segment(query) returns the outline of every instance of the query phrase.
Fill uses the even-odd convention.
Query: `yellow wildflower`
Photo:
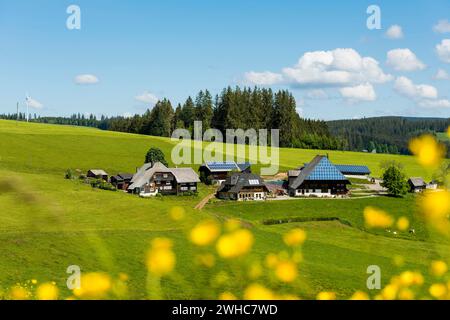
[[[413,285],[417,285],[421,286],[424,282],[424,279],[421,273],[417,272],[414,272],[413,275]]]
[[[104,297],[108,293],[112,286],[111,280],[108,274],[97,272],[83,274],[81,278],[81,284],[80,288],[77,288],[73,290],[74,295],[78,297],[90,299],[95,299]]]
[[[303,230],[298,228],[290,231],[286,234],[285,234],[283,238],[286,245],[293,247],[301,245],[305,242],[306,238],[306,232]]]
[[[31,282],[32,284],[36,285],[38,281],[36,279],[32,279]]]
[[[441,144],[436,141],[435,137],[428,135],[423,135],[423,136],[413,139],[410,142],[409,147],[412,153],[416,156],[418,161],[422,166],[429,167],[435,167],[440,164],[444,156],[445,152],[445,147]]]
[[[216,240],[220,233],[220,229],[218,223],[212,220],[204,221],[199,223],[191,230],[190,235],[190,239],[193,244],[200,246],[206,246],[210,244]]]
[[[445,296],[447,292],[447,288],[446,285],[438,283],[437,284],[433,284],[429,289],[429,292],[431,296],[437,299],[441,299]]]
[[[275,273],[277,277],[280,281],[288,283],[292,282],[296,279],[298,274],[297,265],[294,263],[290,261],[283,261],[279,263],[278,263],[275,270]]]
[[[123,273],[119,273],[119,280],[123,282],[124,282],[128,281],[129,277],[127,274]]]
[[[333,292],[320,292],[317,296],[317,300],[336,300],[336,294]]]
[[[152,246],[147,255],[147,267],[150,272],[158,276],[163,276],[173,271],[176,261],[176,257],[172,250],[172,241],[168,239],[164,238],[157,238],[152,241]]]
[[[219,300],[229,301],[236,300],[237,300],[237,297],[231,293],[229,292],[224,292],[219,295]]]
[[[384,211],[376,208],[370,207],[366,207],[364,211],[364,215],[366,226],[370,228],[386,228],[392,226],[393,222],[393,218]]]
[[[404,300],[412,300],[414,299],[414,295],[413,291],[407,288],[402,288],[404,289],[401,289],[398,295],[399,299]]]
[[[271,253],[266,256],[265,263],[268,268],[273,268],[277,265],[278,261],[278,256],[275,254]]]
[[[446,263],[443,261],[433,261],[431,264],[431,273],[436,276],[440,277],[444,275],[448,271],[448,267]]]
[[[408,218],[404,217],[400,217],[397,222],[397,229],[401,231],[405,231],[408,230],[409,226],[410,226],[410,222],[409,222]]]
[[[360,291],[358,291],[354,293],[350,299],[351,300],[368,300],[370,299],[367,293]]]
[[[10,289],[10,295],[12,300],[27,300],[29,297],[29,293],[26,289],[19,285],[17,285]]]
[[[393,284],[389,284],[382,290],[381,294],[383,299],[386,300],[394,300],[396,297],[398,292],[398,288],[397,285]]]
[[[274,295],[272,291],[259,284],[251,284],[251,285],[247,287],[244,293],[244,300],[272,300],[274,299]]]
[[[253,245],[254,239],[253,234],[249,231],[245,229],[241,229],[243,230],[238,230],[226,235],[224,235],[218,240],[216,248],[220,256],[224,258],[233,258],[241,256],[247,254],[250,250]]]
[[[414,284],[415,280],[415,273],[410,271],[404,271],[400,276],[400,284],[404,286],[410,286]]]
[[[423,213],[425,217],[431,220],[436,219],[446,218],[447,215],[450,211],[450,192],[446,191],[440,191],[434,192],[430,191],[425,193],[421,200],[421,206]]]
[[[39,286],[36,292],[36,296],[38,300],[57,300],[59,291],[57,287],[51,283],[46,283]]]

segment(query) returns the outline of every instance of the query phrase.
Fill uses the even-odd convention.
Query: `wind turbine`
[[[28,123],[29,121],[29,103],[31,99],[31,98],[27,92],[26,97],[26,119]]]

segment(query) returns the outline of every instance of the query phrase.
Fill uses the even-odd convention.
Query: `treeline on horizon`
[[[337,120],[327,122],[330,131],[334,136],[345,137],[350,150],[366,150],[369,152],[375,151],[379,153],[404,154],[410,154],[409,147],[409,141],[413,138],[423,134],[429,134],[434,135],[438,132],[445,132],[450,124],[450,118],[419,118],[397,117],[380,117],[376,118],[370,118],[347,120]],[[446,142],[448,154],[447,158],[450,150],[450,145]]]
[[[306,119],[300,117],[296,110],[296,101],[292,94],[284,89],[274,93],[271,89],[228,87],[214,98],[208,90],[200,91],[195,98],[188,97],[185,102],[174,107],[169,99],[159,100],[152,109],[148,109],[143,115],[137,114],[131,117],[110,117],[102,116],[99,120],[93,115],[87,116],[80,114],[75,114],[70,117],[46,117],[32,116],[30,121],[43,123],[92,127],[107,130],[157,136],[170,137],[173,131],[178,128],[184,128],[193,132],[194,121],[202,121],[204,130],[211,128],[218,129],[224,133],[226,129],[280,129],[280,147],[335,150],[345,150],[347,147],[345,139],[333,137],[330,133],[326,121]],[[17,115],[9,114],[0,117],[6,119],[16,119]],[[26,116],[21,114],[20,120],[25,120]]]
[[[83,126],[115,131],[156,136],[170,137],[173,131],[178,128],[184,128],[193,131],[194,121],[202,121],[204,130],[211,128],[218,129],[224,133],[226,129],[280,129],[280,146],[295,148],[374,152],[396,154],[409,154],[408,143],[411,138],[426,133],[444,132],[450,124],[449,119],[431,118],[381,117],[349,120],[324,121],[301,118],[296,109],[296,100],[288,90],[275,91],[264,88],[234,88],[228,87],[214,98],[208,90],[200,91],[194,98],[188,97],[184,103],[173,106],[169,99],[163,99],[157,102],[155,106],[141,115],[109,117],[103,115],[99,118],[93,115],[74,114],[69,117],[41,117],[35,114],[30,117],[30,121],[51,124]],[[0,115],[4,119],[26,121],[25,113]]]

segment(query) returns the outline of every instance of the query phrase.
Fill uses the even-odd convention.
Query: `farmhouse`
[[[267,194],[269,191],[262,178],[256,174],[248,173],[235,173],[230,176],[222,183],[217,192],[217,198],[227,200],[248,201],[261,201],[266,200]]]
[[[200,181],[198,176],[192,168],[168,168],[161,163],[158,162],[154,164],[146,164],[141,167],[133,177],[127,191],[138,194],[142,197],[147,197],[156,196],[157,194],[168,195],[178,195],[189,192],[197,192],[197,185]]]
[[[251,173],[251,164],[247,162],[246,163],[226,162],[207,162],[200,167],[199,171],[202,182],[209,184],[220,184],[225,181],[231,172],[246,173]]]
[[[107,181],[108,181],[108,177],[109,175],[104,170],[96,169],[92,169],[87,172],[87,177],[90,178],[101,179]]]
[[[127,190],[130,184],[133,177],[133,175],[128,173],[120,173],[116,175],[111,177],[110,180],[111,184],[115,186],[118,190]]]
[[[420,177],[413,177],[408,180],[408,183],[410,187],[410,192],[417,193],[423,192],[426,188],[426,182]]]
[[[338,170],[336,166],[331,163],[327,157],[318,155],[309,163],[300,169],[296,170],[292,170],[288,172],[288,187],[289,195],[293,197],[331,197],[344,196],[348,194],[347,185],[351,184],[349,180]]]

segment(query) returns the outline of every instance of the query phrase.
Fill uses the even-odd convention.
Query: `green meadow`
[[[240,203],[212,201],[202,211],[194,210],[195,205],[212,192],[212,188],[201,186],[198,197],[160,197],[153,199],[141,199],[131,195],[94,189],[78,181],[64,180],[64,174],[67,168],[84,171],[93,168],[101,168],[112,174],[120,172],[133,172],[142,164],[146,152],[151,146],[162,149],[168,159],[176,142],[164,138],[109,132],[86,128],[0,121],[0,290],[31,279],[41,281],[54,281],[63,289],[67,277],[66,268],[71,265],[80,265],[83,271],[104,271],[114,275],[123,272],[129,275],[129,298],[142,299],[147,298],[145,257],[151,238],[168,237],[174,240],[177,257],[176,273],[162,282],[165,299],[186,299],[202,297],[216,298],[203,292],[213,274],[198,276],[197,267],[192,261],[193,249],[187,238],[187,230],[195,223],[209,217],[220,219],[239,218],[249,226],[256,239],[251,255],[262,260],[268,253],[276,253],[283,249],[282,234],[296,226],[307,230],[308,239],[303,248],[304,261],[299,270],[304,285],[303,297],[312,298],[323,289],[337,292],[339,297],[345,298],[356,290],[364,290],[367,277],[366,270],[369,265],[379,265],[382,269],[382,283],[387,283],[389,278],[401,270],[392,263],[395,256],[404,256],[406,264],[403,268],[427,272],[431,259],[450,258],[450,245],[436,239],[415,215],[415,198],[411,195],[399,200],[385,197],[338,200],[293,200],[258,203]],[[432,173],[421,168],[413,157],[362,153],[291,149],[280,149],[280,171],[291,169],[311,160],[315,155],[328,153],[333,162],[341,164],[366,164],[376,177],[381,174],[380,163],[389,160],[401,161],[408,176],[431,178]],[[384,231],[365,230],[362,213],[366,206],[375,206],[387,211],[396,217],[405,216],[409,218],[416,234],[406,232],[395,234]],[[168,215],[173,207],[184,207],[187,219],[175,223]],[[281,221],[281,224],[269,224],[268,221]]]

